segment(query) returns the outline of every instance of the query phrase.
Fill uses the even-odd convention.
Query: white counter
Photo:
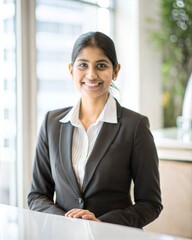
[[[25,209],[21,209],[5,205],[0,205],[0,240],[60,240],[104,240],[140,240],[180,240],[184,238],[179,238],[168,235],[161,234],[157,234],[145,231],[127,227],[112,224],[96,222],[86,220],[78,219],[72,219],[61,216],[54,215],[36,212]]]

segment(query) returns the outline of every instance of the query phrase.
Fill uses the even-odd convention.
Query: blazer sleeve
[[[158,164],[158,158],[154,142],[153,137],[149,129],[149,123],[148,118],[143,116],[138,122],[137,126],[134,133],[134,137],[132,149],[131,164],[131,171],[134,184],[134,204],[124,209],[114,210],[103,215],[98,218],[102,221],[114,223],[134,227],[141,228],[148,224],[158,217],[162,209],[161,198],[160,186]]]
[[[30,192],[28,196],[28,205],[31,210],[39,211],[49,213],[60,215],[64,215],[66,211],[64,210],[54,202],[54,196],[55,186],[54,181],[52,177],[52,175],[49,156],[49,150],[47,134],[47,124],[48,112],[43,123],[41,127],[39,135],[37,144],[34,164],[33,169],[32,181],[31,186]]]

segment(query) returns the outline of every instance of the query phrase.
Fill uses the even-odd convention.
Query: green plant
[[[156,43],[159,49],[162,53],[162,63],[163,95],[162,99],[164,118],[164,127],[170,127],[176,125],[176,120],[177,116],[181,115],[183,99],[186,86],[190,75],[192,71],[192,0],[160,0],[160,9],[159,13],[160,21],[160,27],[159,31],[154,31],[150,33],[153,41]]]

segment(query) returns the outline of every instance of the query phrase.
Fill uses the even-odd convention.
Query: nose
[[[97,75],[94,68],[89,68],[86,73],[86,77],[91,80],[93,80],[97,78]]]

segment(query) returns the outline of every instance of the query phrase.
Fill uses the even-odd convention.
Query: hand
[[[99,221],[100,221],[100,220],[96,218],[94,214],[88,210],[82,209],[73,209],[69,211],[65,214],[66,217],[75,218],[80,218],[88,220]]]

